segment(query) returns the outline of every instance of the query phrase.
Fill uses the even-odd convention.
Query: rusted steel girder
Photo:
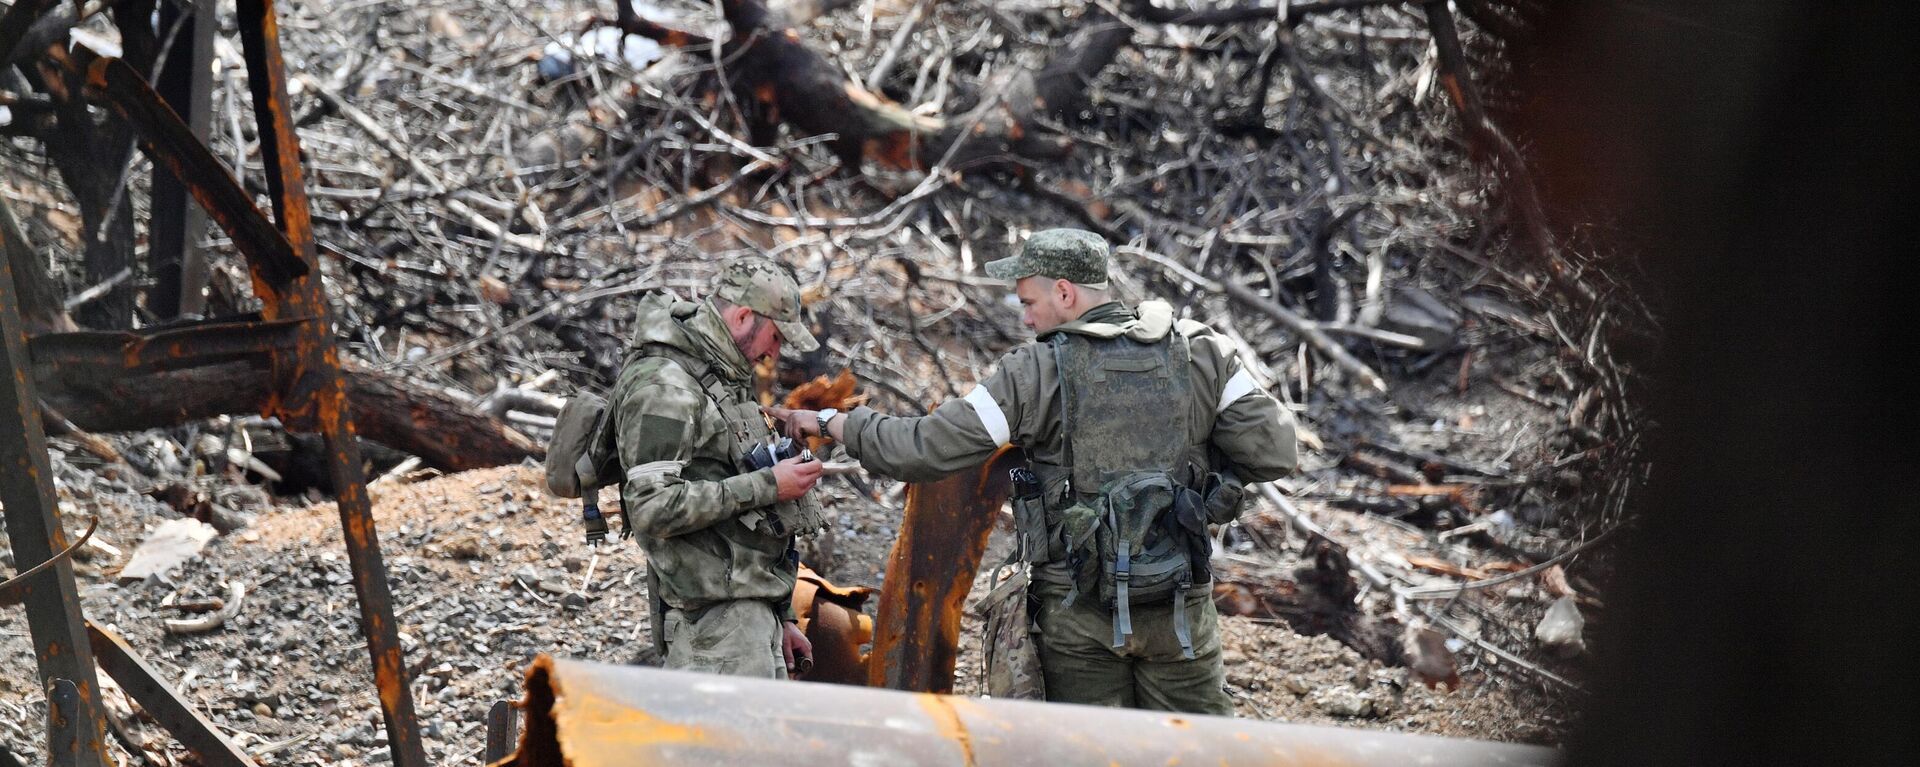
[[[959,472],[935,482],[910,485],[901,531],[890,553],[877,618],[869,672],[870,686],[922,692],[952,692],[961,613],[987,545],[988,537],[1012,488],[1008,472],[1020,462],[1018,451],[1002,448],[977,470]]]
[[[196,755],[201,763],[213,767],[255,767],[256,763],[202,715],[188,704],[148,666],[120,636],[89,621],[86,625],[91,646],[99,664],[143,710],[152,715],[172,736]]]
[[[0,256],[0,369],[8,372],[7,380],[0,383],[0,423],[19,423],[18,431],[0,424],[0,498],[16,568],[26,571],[55,558],[68,546],[52,483],[51,467],[27,350],[27,341],[9,259]],[[53,738],[51,755],[54,763],[102,767],[107,763],[103,749],[104,720],[98,697],[99,688],[85,634],[71,562],[60,558],[53,567],[28,578],[23,595],[41,683],[50,685],[56,678],[72,682],[72,703],[63,710],[67,736]]]
[[[227,169],[130,65],[115,59],[95,59],[82,65],[58,46],[48,49],[49,61],[69,72],[84,71],[87,89],[133,127],[143,150],[180,180],[246,256],[265,320],[293,322],[291,351],[271,353],[274,383],[262,411],[290,423],[312,423],[324,438],[355,587],[394,760],[399,767],[424,767],[425,757],[415,718],[383,563],[374,526],[328,304],[319,274],[297,139],[291,123],[274,10],[269,0],[240,0],[237,10],[267,180],[277,223],[268,222]]]
[[[761,767],[765,765],[1042,765],[1049,767],[1129,765],[1340,765],[1346,767],[1418,765],[1552,765],[1559,754],[1546,748],[1385,732],[1091,706],[972,698],[833,685],[810,685],[554,659],[543,655],[528,670],[523,737],[516,755],[495,764],[518,767],[680,765]]]
[[[300,275],[288,275],[270,260],[250,260],[256,295],[262,298],[265,320],[307,318],[296,335],[297,355],[282,359],[276,370],[283,385],[283,397],[269,409],[289,420],[313,419],[325,441],[348,555],[393,760],[398,767],[426,767],[426,758],[410,691],[383,560],[376,533],[338,350],[333,338],[331,315],[319,270],[297,135],[294,131],[272,0],[239,0],[238,21],[254,106],[266,179],[279,229],[305,271]]]
[[[84,59],[66,54],[57,47],[49,49],[49,56],[70,71],[83,66],[87,87],[104,105],[134,128],[140,147],[156,165],[169,171],[232,239],[235,248],[247,258],[255,277],[255,287],[258,291],[263,271],[270,284],[284,286],[310,273],[311,263],[297,254],[290,238],[263,215],[232,173],[158,95],[139,72],[126,62],[111,58]],[[276,303],[265,294],[257,294],[270,306]]]
[[[204,210],[191,200],[186,186],[166,174],[156,174],[152,180],[149,252],[155,283],[148,295],[147,309],[167,321],[181,315],[204,315],[206,304],[203,294],[208,278],[206,259],[199,242],[207,220]],[[211,128],[211,66],[217,22],[214,3],[188,4],[163,1],[160,5],[157,29],[169,29],[181,24],[171,52],[156,75],[155,87],[164,101],[183,117],[193,135],[205,143]]]

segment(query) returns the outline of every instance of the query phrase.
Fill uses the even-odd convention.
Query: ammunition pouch
[[[825,512],[817,497],[810,493],[796,500],[779,502],[770,507],[765,507],[748,511],[737,517],[742,524],[763,534],[775,537],[797,536],[811,536],[826,525]]]
[[[1229,471],[1217,473],[1210,473],[1206,476],[1201,493],[1205,522],[1212,524],[1225,524],[1236,520],[1241,512],[1244,493],[1244,484]]]

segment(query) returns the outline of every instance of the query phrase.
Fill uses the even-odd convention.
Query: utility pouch
[[[1210,473],[1206,476],[1202,495],[1206,521],[1212,524],[1226,524],[1238,518],[1241,512],[1245,486],[1229,470],[1218,473]]]
[[[1044,499],[1039,480],[1032,470],[1025,468],[1015,468],[1010,471],[1014,491],[1013,508],[1015,527],[1015,558],[1019,561],[1038,563],[1048,561],[1048,534]]]
[[[997,583],[982,601],[979,608],[984,617],[982,642],[983,654],[983,687],[988,695],[994,698],[1041,700],[1046,696],[1038,649],[1038,630],[1033,621],[1028,590],[1032,571],[1025,564],[1013,564],[997,569],[988,582]],[[1002,572],[1010,569],[1012,573],[1002,578]]]
[[[776,537],[813,535],[826,525],[825,512],[817,497],[810,493],[792,501],[777,502],[773,507],[748,512],[739,517],[742,523],[761,533]]]

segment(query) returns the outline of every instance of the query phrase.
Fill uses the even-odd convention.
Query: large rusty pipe
[[[1560,761],[1557,752],[1546,748],[1365,730],[1063,704],[981,699],[834,685],[812,685],[563,660],[540,656],[528,671],[525,734],[515,755],[496,764],[516,767],[682,765],[761,767],[765,765],[1040,765],[1066,767],[1077,765],[1427,765],[1551,765]]]

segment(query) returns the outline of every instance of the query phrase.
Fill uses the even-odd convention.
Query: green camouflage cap
[[[1048,229],[1029,235],[1018,255],[986,263],[985,268],[990,277],[1010,281],[1038,275],[1068,280],[1073,283],[1095,287],[1104,287],[1107,282],[1108,245],[1102,237],[1089,231],[1073,229]]]
[[[804,353],[816,350],[819,345],[803,323],[801,289],[784,269],[770,260],[758,258],[744,258],[728,264],[718,276],[715,296],[739,306],[744,306],[775,322],[786,346],[796,352]]]

